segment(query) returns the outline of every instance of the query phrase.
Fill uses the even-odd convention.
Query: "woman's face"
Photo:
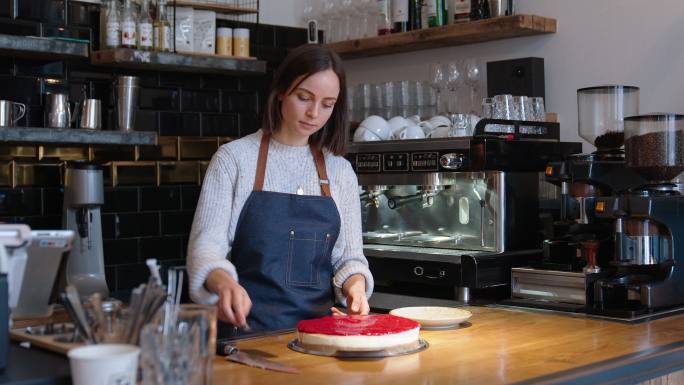
[[[315,133],[325,125],[332,113],[340,91],[339,78],[331,68],[314,74],[298,84],[300,78],[296,79],[292,88],[278,98],[281,102],[282,124],[280,129],[284,130],[283,134],[293,139],[298,139],[304,144],[308,141],[308,137]]]

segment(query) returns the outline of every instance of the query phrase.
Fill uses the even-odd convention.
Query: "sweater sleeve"
[[[366,285],[366,295],[369,299],[374,289],[374,281],[368,266],[367,260],[363,254],[360,201],[358,197],[358,183],[356,175],[348,162],[344,160],[339,179],[336,183],[338,207],[341,219],[341,225],[340,234],[333,249],[331,258],[334,272],[333,281],[334,290],[337,301],[346,306],[346,299],[341,290],[344,283],[351,275],[360,274],[365,277]]]
[[[201,192],[196,209],[189,239],[187,254],[187,267],[189,278],[189,290],[191,299],[197,303],[212,304],[218,300],[218,296],[206,290],[204,285],[208,275],[213,269],[222,269],[237,280],[237,273],[234,266],[227,258],[230,247],[228,234],[231,215],[232,202],[237,174],[237,164],[229,152],[224,148],[216,152],[209,165],[203,181]]]

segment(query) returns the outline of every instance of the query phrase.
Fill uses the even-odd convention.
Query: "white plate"
[[[421,326],[432,327],[442,327],[455,326],[467,320],[472,316],[472,312],[458,308],[430,306],[424,306],[420,307],[410,307],[398,308],[388,312],[393,315],[411,319],[421,324]]]

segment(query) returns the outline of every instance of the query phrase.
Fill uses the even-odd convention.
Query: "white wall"
[[[260,16],[259,14],[260,23],[267,24],[287,26],[303,26],[303,22],[298,11],[303,6],[304,2],[303,0],[259,0]]]
[[[553,17],[558,21],[557,34],[529,37],[370,58],[348,60],[347,67],[350,84],[406,79],[426,79],[428,75],[428,63],[466,57],[479,57],[490,60],[535,56],[544,58],[547,102],[547,111],[558,113],[561,124],[561,139],[566,140],[581,140],[577,133],[577,114],[576,89],[586,86],[615,83],[640,86],[640,112],[655,111],[684,112],[684,1],[674,0],[517,0],[517,12]],[[302,4],[304,0],[287,0],[293,4]],[[269,2],[262,0],[262,8]]]

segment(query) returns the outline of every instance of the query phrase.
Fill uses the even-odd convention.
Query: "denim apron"
[[[247,321],[253,332],[294,328],[299,320],[318,317],[329,314],[334,302],[332,283],[333,270],[331,260],[331,252],[340,232],[340,218],[336,205],[331,197],[323,155],[321,151],[311,146],[321,186],[322,196],[310,196],[276,192],[262,191],[266,167],[270,135],[264,134],[260,144],[254,187],[239,216],[231,253],[231,260],[238,272],[239,282],[247,292],[253,304]],[[222,331],[221,335],[234,334],[229,331]]]

